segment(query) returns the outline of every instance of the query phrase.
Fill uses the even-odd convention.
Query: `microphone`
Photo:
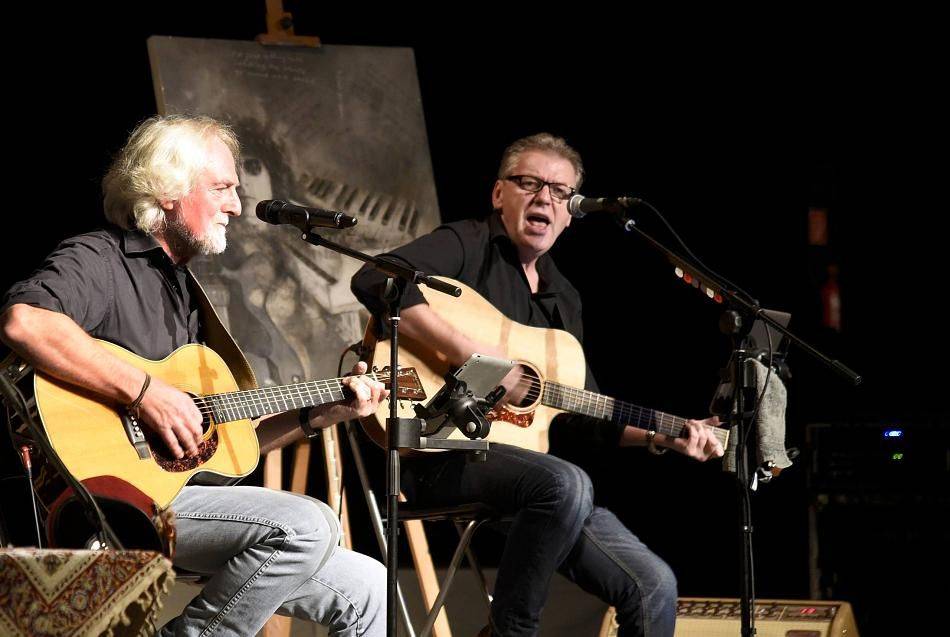
[[[640,203],[641,199],[634,197],[602,198],[598,198],[586,197],[579,194],[574,194],[568,201],[567,208],[572,217],[578,218],[582,218],[589,213],[604,211],[614,213],[621,213],[626,209],[634,206]]]
[[[292,225],[305,232],[313,228],[333,228],[340,229],[352,227],[358,222],[357,218],[347,215],[343,212],[326,210],[318,208],[301,206],[278,200],[261,200],[256,207],[256,214],[258,218],[265,222],[277,225],[287,224]]]

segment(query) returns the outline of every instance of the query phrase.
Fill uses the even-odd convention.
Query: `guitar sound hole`
[[[201,425],[203,435],[206,435],[212,426],[211,414],[208,413],[210,405],[204,402],[204,399],[197,395],[189,391],[188,393],[196,403],[196,405],[202,413],[203,417]]]
[[[169,450],[163,439],[151,429],[146,429],[146,436],[154,461],[164,470],[170,472],[182,472],[192,470],[207,462],[216,452],[218,444],[218,435],[216,431],[209,437],[198,445],[198,455],[191,457],[185,456],[180,459],[176,459]],[[202,429],[206,434],[212,424],[207,416],[202,423]]]
[[[524,408],[529,407],[539,402],[541,391],[541,383],[538,374],[533,368],[522,365],[521,368],[523,373],[519,383],[507,396],[508,405],[519,408]]]

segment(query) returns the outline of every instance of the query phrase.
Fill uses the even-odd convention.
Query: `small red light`
[[[723,299],[721,295],[720,294],[716,294],[714,298],[714,300],[716,303],[721,304],[723,301]]]
[[[816,608],[805,608],[801,610],[801,614],[806,615],[812,615],[816,613]]]
[[[687,284],[691,283],[693,279],[691,275],[687,273],[685,273],[683,277],[683,279]]]

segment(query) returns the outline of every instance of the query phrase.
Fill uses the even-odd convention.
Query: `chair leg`
[[[425,624],[419,633],[419,637],[428,637],[429,632],[444,604],[446,596],[463,557],[468,548],[474,533],[486,520],[480,519],[469,521],[464,529],[459,543],[456,548],[445,576],[440,586],[440,591],[427,617]]]
[[[346,426],[352,452],[375,534],[384,562],[387,554],[386,541],[381,514],[379,510],[375,494],[369,483],[359,444],[353,429],[354,423],[349,421]],[[401,587],[397,581],[397,597],[399,605],[399,614],[408,637],[416,637]]]
[[[481,589],[487,610],[491,611],[492,596],[489,591],[489,587],[487,579],[476,557],[469,544],[465,549],[465,554],[468,562],[471,567]],[[455,526],[461,540],[464,530],[464,525],[460,522],[456,521]]]

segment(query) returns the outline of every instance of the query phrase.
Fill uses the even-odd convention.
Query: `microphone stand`
[[[628,208],[642,201],[638,199],[604,200],[604,209],[614,214],[625,231],[638,234],[655,250],[693,279],[694,284],[703,289],[710,298],[727,304],[728,309],[720,319],[720,329],[731,336],[733,351],[733,407],[737,428],[736,468],[741,521],[740,526],[742,544],[741,637],[751,637],[755,634],[753,618],[754,610],[754,579],[752,541],[751,491],[755,489],[757,474],[750,470],[747,440],[754,426],[752,416],[756,400],[756,381],[748,363],[752,357],[746,338],[755,320],[759,319],[786,336],[790,341],[855,385],[859,385],[863,378],[839,361],[831,359],[792,333],[784,326],[765,313],[757,301],[731,288],[718,278],[684,258],[641,230],[629,213]]]
[[[425,429],[425,421],[420,418],[398,418],[398,330],[402,298],[408,283],[422,284],[440,292],[456,297],[461,296],[461,289],[425,273],[385,258],[372,256],[330,241],[313,232],[313,228],[304,227],[301,239],[315,246],[322,246],[369,264],[388,277],[383,297],[388,306],[391,333],[390,352],[389,418],[387,418],[387,460],[386,465],[387,487],[387,526],[386,549],[387,587],[387,637],[396,637],[397,606],[398,544],[398,512],[400,488],[400,449],[423,448],[467,449],[483,452],[488,449],[488,443],[482,440],[458,441],[425,440],[421,437]]]

